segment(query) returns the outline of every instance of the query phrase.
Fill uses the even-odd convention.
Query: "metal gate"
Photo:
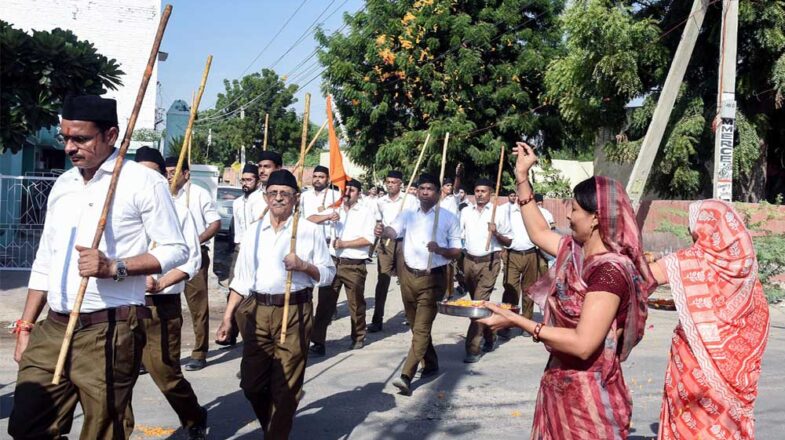
[[[48,196],[57,178],[51,172],[44,175],[12,176],[0,175],[0,270],[29,270],[33,263],[43,229],[46,211]]]

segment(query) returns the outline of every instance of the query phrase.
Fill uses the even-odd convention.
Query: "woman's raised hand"
[[[522,182],[528,180],[528,173],[532,166],[536,163],[538,159],[531,146],[524,142],[517,142],[513,150],[513,156],[517,156],[515,167],[515,176],[517,182]]]

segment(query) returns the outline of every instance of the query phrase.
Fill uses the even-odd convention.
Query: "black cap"
[[[450,185],[454,184],[454,182],[453,178],[449,177],[445,177],[442,184],[445,185]]]
[[[542,194],[534,194],[534,199],[536,203],[539,203],[544,201],[544,198]]]
[[[279,153],[272,151],[262,151],[259,158],[258,162],[267,161],[267,160],[271,161],[277,165],[275,166],[281,167],[283,163],[282,161],[282,157]]]
[[[242,170],[242,174],[249,173],[256,175],[254,176],[258,175],[258,167],[256,164],[248,163],[246,164],[245,164]]]
[[[165,159],[165,166],[168,167],[176,167],[178,163],[179,158],[175,156],[170,156]],[[182,166],[182,170],[189,170],[189,168],[187,160],[184,160]]]
[[[435,187],[440,188],[440,185],[437,177],[431,174],[426,173],[422,173],[419,177],[417,184],[418,186],[424,184],[429,183],[434,185]]]
[[[295,177],[292,173],[287,170],[282,169],[280,170],[276,170],[271,173],[267,183],[267,187],[277,185],[281,185],[288,186],[292,188],[297,192],[299,192],[299,188]]]
[[[389,171],[386,177],[389,178],[403,179],[403,174],[401,171],[397,170],[393,170]]]
[[[362,185],[360,181],[356,179],[353,179],[346,182],[346,186],[349,187],[349,186],[357,188],[360,192],[362,189]]]
[[[117,107],[117,102],[113,99],[108,99],[93,95],[81,95],[79,96],[71,96],[65,98],[62,111],[62,118],[69,120],[78,120],[109,124],[114,126],[118,126]]]
[[[162,175],[166,175],[166,165],[163,157],[160,152],[156,149],[147,146],[143,146],[136,150],[135,157],[135,162],[151,162],[155,163],[159,168],[159,170]]]
[[[496,188],[495,187],[494,182],[487,178],[480,178],[475,181],[475,185],[474,186],[475,188],[479,186],[485,186],[489,187],[492,189]]]
[[[326,167],[321,165],[317,165],[314,169],[314,173],[320,172],[325,174],[329,176],[329,169]]]

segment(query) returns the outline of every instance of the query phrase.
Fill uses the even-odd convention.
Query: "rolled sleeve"
[[[461,235],[461,229],[457,220],[458,219],[451,221],[447,231],[448,247],[454,249],[458,249],[462,248]]]
[[[172,269],[185,264],[189,257],[189,250],[182,233],[173,201],[163,181],[153,183],[151,191],[139,191],[141,205],[140,209],[145,231],[150,239],[158,245],[148,252],[157,259],[161,268],[161,273],[166,273]]]
[[[184,210],[185,216],[182,229],[184,238],[189,251],[188,259],[185,264],[177,267],[177,269],[187,274],[189,280],[194,277],[201,267],[202,262],[201,251],[198,234],[196,232],[196,227],[195,222],[189,210]]]
[[[387,226],[393,229],[396,233],[398,237],[402,237],[406,230],[405,226],[408,220],[409,214],[412,211],[404,210],[398,216],[397,214],[396,218]]]
[[[215,202],[212,199],[206,190],[201,193],[205,196],[200,200],[201,210],[203,214],[205,222],[208,225],[220,220],[221,219],[220,215],[217,210]]]
[[[312,262],[317,268],[319,272],[319,279],[316,287],[325,287],[331,285],[336,273],[336,269],[323,234],[320,228],[314,228],[313,239],[313,247]]]
[[[52,259],[50,237],[52,232],[52,228],[48,213],[45,218],[44,227],[35,259],[32,266],[28,283],[28,288],[36,290],[45,291],[49,291],[49,275],[51,271],[51,261]],[[52,212],[48,208],[46,212]]]
[[[366,239],[370,243],[374,243],[375,239],[375,214],[371,211],[367,214],[363,225],[363,229],[361,233],[361,238]]]

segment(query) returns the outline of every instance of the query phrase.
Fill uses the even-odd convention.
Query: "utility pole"
[[[243,167],[246,162],[246,154],[245,156],[246,149],[244,143],[240,148],[240,160],[241,168]],[[245,119],[245,113],[244,108],[242,105],[240,108],[240,119],[243,120]]]
[[[660,145],[682,82],[701,27],[704,19],[709,0],[694,0],[690,16],[686,24],[652,118],[634,166],[629,178],[626,189],[634,209],[638,208],[655,158]]]
[[[733,154],[736,112],[735,89],[737,54],[738,9],[738,0],[723,0],[722,25],[720,62],[719,66],[717,115],[714,122],[715,138],[714,170],[713,177],[713,198],[729,202],[732,200]]]

